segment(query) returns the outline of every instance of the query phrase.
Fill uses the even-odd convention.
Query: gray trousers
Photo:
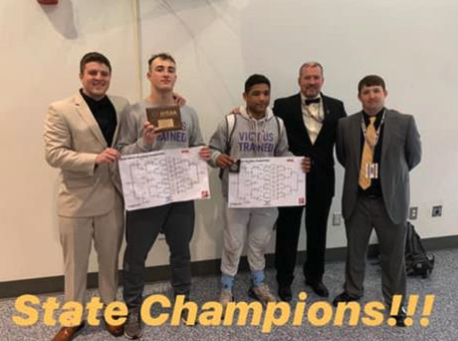
[[[351,217],[345,221],[347,240],[348,244],[345,274],[346,278],[344,289],[349,295],[362,296],[364,291],[363,283],[364,279],[366,259],[369,240],[373,228],[374,228],[379,241],[382,276],[381,277],[383,298],[388,305],[391,305],[392,296],[397,294],[405,296],[406,292],[406,278],[404,256],[406,234],[407,230],[405,221],[399,224],[394,224],[389,217],[382,198],[372,198],[361,195],[358,198],[355,209]]]
[[[139,308],[142,303],[142,297],[145,281],[145,264],[148,254],[160,232],[163,232],[170,251],[170,262],[172,277],[172,285],[175,295],[182,294],[189,296],[191,284],[191,276],[190,251],[189,244],[193,235],[195,214],[193,201],[168,204],[163,206],[127,212],[126,219],[126,248],[124,256],[123,269],[123,298],[129,308]]]
[[[221,270],[224,275],[235,276],[237,272],[241,255],[246,241],[247,243],[247,257],[251,272],[259,271],[263,271],[265,267],[265,252],[270,242],[273,231],[273,226],[278,216],[278,212],[277,208],[226,208],[226,224],[223,236],[223,243],[224,245],[222,255]]]

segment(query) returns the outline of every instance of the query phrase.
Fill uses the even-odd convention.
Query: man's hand
[[[236,161],[235,159],[226,154],[220,154],[216,160],[216,165],[220,168],[224,168],[222,169],[229,167],[235,163]]]
[[[156,139],[157,135],[157,128],[149,122],[148,121],[144,123],[143,128],[142,135],[144,143],[149,146],[152,146]]]
[[[309,173],[311,169],[311,159],[308,157],[304,157],[301,162],[301,166],[302,170],[306,173]]]
[[[110,148],[106,148],[103,152],[96,156],[95,163],[97,165],[114,163],[115,162],[120,158],[120,154],[116,149]]]
[[[177,93],[173,93],[173,97],[174,101],[177,106],[182,107],[186,104],[186,99]]]
[[[207,146],[203,146],[199,151],[198,155],[199,153],[200,158],[206,161],[208,161],[210,159],[211,155],[211,151]]]
[[[232,109],[230,113],[231,114],[237,115],[241,113],[240,111],[240,107],[236,107]]]

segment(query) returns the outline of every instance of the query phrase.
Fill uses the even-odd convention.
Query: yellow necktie
[[[367,189],[371,184],[371,180],[368,175],[368,165],[372,164],[375,145],[377,135],[374,124],[376,117],[370,117],[369,119],[370,121],[366,131],[366,135],[364,141],[365,141],[361,160],[361,164],[359,178],[359,184],[362,189]]]

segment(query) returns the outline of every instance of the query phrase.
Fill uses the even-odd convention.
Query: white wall
[[[458,218],[458,200],[453,192],[457,186],[458,144],[454,132],[458,123],[458,107],[450,103],[458,87],[458,42],[456,37],[458,5],[454,0],[391,0],[379,1],[357,0],[212,0],[138,0],[112,0],[61,0],[57,7],[42,7],[32,0],[1,0],[0,5],[0,149],[2,157],[0,183],[0,281],[62,275],[62,259],[56,217],[57,172],[45,163],[43,155],[42,130],[48,102],[72,95],[78,88],[78,61],[85,52],[96,50],[108,54],[114,69],[111,93],[124,95],[133,101],[148,93],[148,83],[138,73],[146,74],[146,61],[153,52],[169,51],[177,58],[179,77],[176,90],[199,112],[203,132],[207,140],[223,115],[240,102],[244,79],[252,73],[265,73],[273,82],[273,98],[295,93],[298,66],[306,60],[319,60],[325,67],[325,93],[344,100],[349,113],[357,111],[356,84],[365,74],[378,73],[386,79],[389,93],[388,106],[415,115],[422,137],[424,150],[423,162],[412,174],[412,205],[419,206],[419,219],[415,223],[423,237],[455,235],[454,223]],[[212,201],[198,203],[196,231],[192,244],[193,260],[214,259],[220,256],[222,221],[218,179],[212,172]],[[167,264],[167,246],[160,240],[150,254],[148,265]],[[343,227],[330,226],[328,247],[346,246]],[[336,196],[332,211],[340,211],[342,171],[339,166]],[[434,219],[430,216],[432,204],[444,204],[443,217]],[[95,257],[91,257],[91,270],[96,271]],[[136,30],[136,9],[140,28]]]
[[[67,97],[78,91],[79,60],[83,54],[91,50],[99,50],[110,56],[116,76],[112,85],[112,93],[121,93],[131,98],[136,99],[135,86],[134,42],[132,31],[132,5],[130,1],[115,1],[109,0],[87,1],[83,0],[61,1],[58,7],[43,7],[33,0],[2,0],[0,4],[0,91],[1,95],[0,112],[0,143],[2,162],[0,181],[0,222],[1,226],[0,253],[0,281],[58,275],[62,274],[62,256],[56,219],[56,199],[58,183],[58,173],[44,162],[42,134],[48,102]]]

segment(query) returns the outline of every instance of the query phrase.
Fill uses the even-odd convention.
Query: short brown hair
[[[148,65],[150,70],[153,61],[158,58],[162,60],[168,60],[176,64],[176,63],[175,59],[171,55],[167,53],[161,52],[162,53],[155,54],[150,57],[148,61]]]
[[[385,82],[382,77],[381,77],[377,75],[368,75],[359,81],[358,86],[358,94],[360,94],[363,87],[377,86],[381,86],[384,91],[386,91],[386,87]]]
[[[105,64],[109,69],[111,74],[112,68],[110,62],[107,57],[102,54],[98,52],[90,52],[85,54],[82,58],[80,62],[80,73],[83,74],[85,69],[86,64],[90,63],[91,62],[97,62],[103,64]]]

